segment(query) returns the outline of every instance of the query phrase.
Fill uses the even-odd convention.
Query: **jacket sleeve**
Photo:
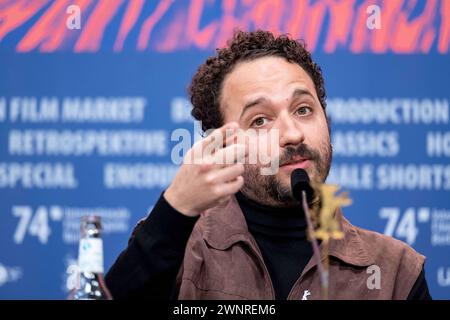
[[[165,300],[177,298],[176,279],[180,272],[185,250],[187,243],[198,217],[188,217],[175,210],[165,199],[162,193],[150,214],[147,218],[140,221],[134,230],[126,248],[119,256],[106,275],[105,281],[114,299],[150,299]]]

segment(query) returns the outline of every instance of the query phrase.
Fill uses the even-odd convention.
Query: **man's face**
[[[280,57],[269,56],[238,63],[234,68],[225,78],[223,84],[220,103],[225,122],[236,121],[244,131],[251,128],[258,130],[263,129],[268,130],[269,134],[277,132],[279,137],[277,145],[269,149],[278,151],[268,156],[279,157],[279,171],[273,175],[260,175],[261,163],[255,164],[246,164],[244,176],[245,183],[242,192],[254,200],[267,205],[278,206],[291,206],[296,204],[292,196],[290,184],[290,176],[292,171],[297,168],[302,168],[306,170],[311,180],[318,183],[324,182],[329,172],[332,158],[329,132],[325,114],[318,99],[314,84],[309,75],[296,63],[291,63]]]

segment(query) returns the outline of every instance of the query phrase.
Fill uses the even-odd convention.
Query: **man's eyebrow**
[[[243,115],[249,108],[260,104],[267,101],[268,100],[264,97],[260,97],[246,103],[244,106],[240,116],[241,119]],[[293,92],[291,99],[297,98],[304,95],[307,95],[314,99],[314,96],[308,90],[304,89],[296,88]]]
[[[241,119],[243,115],[246,111],[247,110],[252,107],[267,101],[268,100],[264,97],[260,97],[256,99],[250,101],[245,104],[241,113],[240,117]]]

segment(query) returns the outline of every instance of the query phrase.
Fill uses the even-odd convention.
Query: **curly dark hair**
[[[188,88],[188,92],[193,108],[191,112],[192,116],[197,120],[202,121],[202,129],[205,131],[212,128],[217,128],[223,125],[223,116],[220,110],[220,96],[224,78],[233,68],[239,62],[267,56],[276,56],[285,58],[288,62],[295,62],[301,66],[313,80],[319,100],[324,111],[326,107],[326,93],[321,69],[317,64],[312,61],[311,54],[306,50],[306,46],[304,42],[291,39],[286,35],[281,35],[276,37],[269,31],[258,30],[250,32],[246,32],[238,30],[228,42],[226,48],[216,49],[216,55],[210,57],[199,67]]]

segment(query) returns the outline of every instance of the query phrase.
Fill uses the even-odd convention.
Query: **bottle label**
[[[79,264],[80,272],[100,273],[104,273],[103,266],[103,246],[102,239],[98,238],[86,238],[80,239],[79,248]]]

